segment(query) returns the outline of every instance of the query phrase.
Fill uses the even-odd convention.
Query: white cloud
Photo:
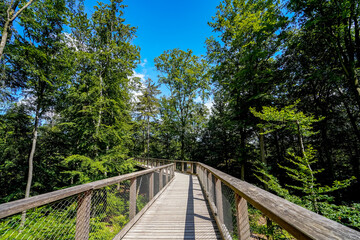
[[[202,101],[201,97],[199,95],[194,101],[197,103],[201,103]]]
[[[208,109],[209,111],[209,115],[213,114],[212,113],[212,108],[214,104],[214,102],[212,98],[209,98],[207,102],[206,101],[205,105]]]
[[[143,63],[139,64],[141,67],[145,67],[145,66],[147,63],[148,62],[146,58],[141,62]]]
[[[130,77],[128,78],[132,81],[135,81],[132,79],[137,78],[141,79],[140,80],[140,86],[138,86],[138,89],[140,90],[133,90],[131,91],[132,97],[132,102],[135,103],[139,101],[138,98],[138,97],[142,95],[142,91],[141,93],[140,89],[144,88],[145,76],[145,74],[138,73],[134,71],[133,70],[133,75]]]

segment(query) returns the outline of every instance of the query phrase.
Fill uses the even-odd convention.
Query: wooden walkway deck
[[[123,239],[210,239],[221,239],[221,235],[211,214],[206,200],[205,200],[198,180],[196,176],[179,173],[175,173],[175,178],[165,191],[154,203],[132,228],[128,232]]]

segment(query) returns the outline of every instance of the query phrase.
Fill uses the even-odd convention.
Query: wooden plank
[[[153,199],[154,195],[154,173],[152,173],[150,174],[149,185],[149,198],[150,200]]]
[[[149,201],[142,209],[139,213],[135,215],[135,217],[126,224],[121,230],[113,239],[114,240],[118,240],[122,239],[125,234],[131,229],[138,220],[142,217],[144,213],[148,211],[148,210],[157,199],[166,189],[168,187],[172,180],[171,179],[168,185],[167,185],[154,196],[154,198]]]
[[[76,220],[76,224],[75,239],[78,240],[86,240],[89,238],[90,224],[91,201],[92,192],[91,190],[85,192],[78,195],[78,202]]]
[[[223,205],[222,196],[221,179],[220,181],[217,177],[216,180],[215,184],[216,190],[216,212],[220,222],[223,224],[224,223],[223,212]]]
[[[249,203],[258,209],[291,234],[298,239],[315,239],[322,240],[335,239],[360,240],[360,232],[356,231],[308,210],[255,186],[201,163],[197,164],[205,168],[218,178],[229,187],[237,194],[245,199]]]
[[[136,191],[136,178],[132,178],[130,181],[130,191],[129,208],[129,218],[130,220],[134,218],[136,214],[136,200],[137,196]]]
[[[236,216],[238,232],[238,236],[239,240],[249,240],[250,238],[250,230],[248,212],[247,201],[243,198],[237,194],[235,194],[236,206]]]
[[[163,170],[161,169],[159,173],[159,190],[163,188]]]
[[[209,208],[202,192],[197,177],[193,175],[175,173],[175,177],[167,189],[139,220],[128,232],[122,239],[221,239],[221,235],[216,226],[215,220],[209,211]]]

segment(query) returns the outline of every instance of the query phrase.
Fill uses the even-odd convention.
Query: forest
[[[169,49],[154,59],[159,78],[142,80],[134,75],[134,70],[140,62],[141,47],[134,44],[137,27],[125,23],[126,2],[115,0],[104,3],[99,2],[91,14],[86,13],[83,0],[6,0],[0,2],[0,30],[1,34],[0,53],[0,203],[7,202],[105,178],[135,171],[134,157],[145,157],[197,161],[207,164],[227,173],[263,188],[297,204],[360,231],[360,82],[360,2],[356,0],[336,0],[332,1],[314,0],[220,0],[215,15],[207,20],[214,34],[206,39],[207,55],[201,56],[195,55],[192,49]],[[162,94],[159,86],[166,86],[170,93]],[[211,99],[213,103],[211,109],[204,104]]]

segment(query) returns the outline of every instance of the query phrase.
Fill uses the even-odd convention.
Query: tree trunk
[[[184,140],[185,136],[184,137],[185,133],[184,135],[185,128],[182,123],[181,135],[180,136],[181,140],[180,138],[181,142],[181,160],[185,160],[184,157],[185,148],[185,144]]]
[[[29,167],[28,172],[28,176],[25,194],[25,198],[29,198],[30,194],[31,187],[33,175],[33,160],[36,148],[39,119],[40,108],[38,104],[36,111],[34,127],[33,132],[32,142],[32,146],[29,157],[28,161]],[[26,217],[26,211],[23,211],[22,214],[21,223],[21,227],[23,227],[25,223]]]
[[[263,128],[260,128],[259,142],[260,146],[260,151],[261,159],[262,163],[266,165],[267,163],[265,156],[265,149],[264,134],[263,136],[264,131]]]
[[[267,164],[267,161],[265,155],[265,142],[263,132],[264,134],[264,129],[262,128],[260,128],[259,140],[260,148],[260,153],[261,161],[264,165],[266,168]],[[264,184],[264,189],[267,190],[268,190],[268,185],[266,184]],[[268,180],[266,176],[265,179],[266,182]]]
[[[27,2],[24,6],[15,13],[15,9],[16,9],[20,1],[18,0],[16,0],[14,3],[13,7],[11,2],[9,7],[7,10],[7,19],[4,25],[3,31],[1,35],[2,35],[1,41],[0,44],[0,60],[1,60],[7,40],[10,27],[12,24],[12,23],[20,13],[28,7],[34,0],[31,0]]]
[[[103,95],[103,80],[101,75],[99,76],[100,80],[100,103],[98,117],[98,121],[96,127],[96,136],[98,136],[101,123],[102,112],[102,108],[100,107],[102,107]]]
[[[150,134],[150,127],[149,120],[149,116],[147,116],[147,156],[149,159],[149,146],[150,138],[149,140]]]
[[[240,141],[241,161],[241,180],[245,180],[245,170],[246,152],[246,134],[244,129],[242,129],[240,133],[241,143]]]
[[[316,213],[319,213],[317,205],[316,194],[314,188],[315,183],[314,176],[312,169],[307,159],[305,159],[306,161],[307,167],[309,168],[311,177],[311,194],[313,198],[312,201],[312,203]],[[302,155],[303,159],[304,158],[308,157],[306,156],[304,144],[299,122],[297,119],[296,122],[298,133],[298,138],[301,151]]]
[[[101,123],[102,117],[102,111],[103,93],[103,80],[101,75],[101,73],[99,77],[100,81],[100,91],[99,89],[100,100],[98,116],[98,120],[97,122],[95,131],[96,131],[95,151],[95,155],[98,156],[100,147],[99,140],[99,135]]]
[[[11,21],[7,20],[4,25],[0,46],[0,60],[1,60],[5,46],[7,41],[8,35],[8,33],[10,22]]]

